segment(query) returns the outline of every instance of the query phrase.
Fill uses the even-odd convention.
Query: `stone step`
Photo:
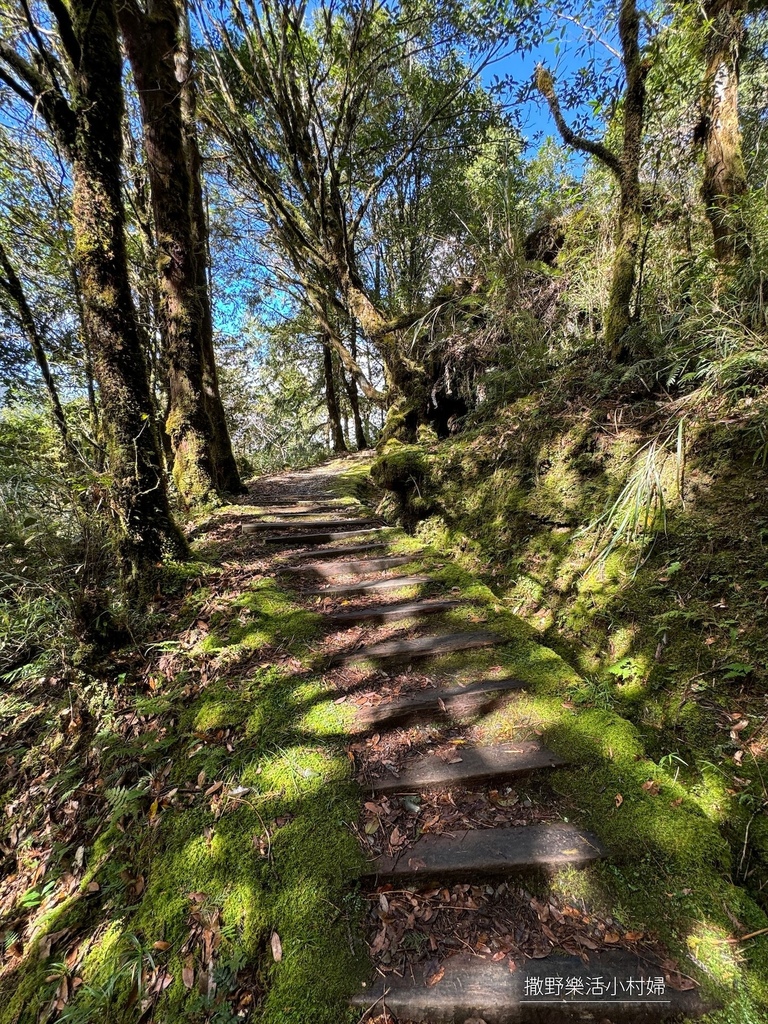
[[[516,827],[463,830],[438,835],[427,834],[396,856],[382,856],[373,861],[365,872],[365,876],[396,880],[423,877],[446,879],[456,878],[469,879],[479,876],[494,875],[538,869],[553,871],[564,866],[581,867],[605,857],[605,851],[597,838],[569,823],[559,822]]]
[[[260,515],[279,515],[283,517],[302,517],[330,513],[349,511],[349,506],[333,505],[314,505],[305,509],[296,510],[291,506],[276,506],[275,512],[261,512]],[[267,508],[270,506],[257,506],[260,508]]]
[[[281,534],[264,538],[264,544],[279,545],[289,547],[298,547],[309,544],[331,543],[338,540],[350,539],[357,536],[375,534],[382,528],[361,528],[363,529],[337,532],[327,532],[307,534]]]
[[[510,743],[500,745],[469,747],[462,745],[457,746],[455,756],[461,760],[454,763],[447,763],[434,753],[423,756],[419,762],[401,772],[398,777],[393,775],[373,780],[369,788],[377,793],[388,792],[412,792],[426,789],[450,786],[471,786],[497,779],[507,779],[540,769],[557,767],[566,764],[565,760],[533,742]]]
[[[298,552],[289,556],[292,560],[314,559],[319,557],[323,558],[326,557],[333,558],[339,555],[350,554],[355,554],[382,549],[387,547],[387,540],[381,540],[367,543],[347,545],[331,545],[324,548],[322,547],[303,552]],[[284,571],[282,567],[280,571]]]
[[[423,973],[381,976],[353,997],[350,1003],[360,1011],[375,1005],[377,1014],[386,1010],[398,1019],[433,1024],[462,1024],[466,1021],[482,1021],[486,1024],[582,1024],[608,1021],[618,1024],[655,1024],[680,1017],[697,1018],[709,1009],[696,990],[680,991],[671,988],[664,970],[626,951],[590,952],[586,965],[579,957],[560,954],[534,959],[519,960],[513,971],[506,958],[497,963],[466,952],[449,958],[440,966],[445,970],[437,983],[429,984]]]
[[[242,524],[242,533],[250,533],[280,529],[301,530],[309,529],[322,530],[349,527],[366,527],[374,525],[381,526],[380,520],[372,518],[347,518],[334,520],[322,519],[316,519],[298,522],[291,520],[260,521]]]
[[[493,680],[482,680],[463,686],[429,689],[415,694],[386,701],[374,707],[359,709],[352,729],[357,732],[400,725],[428,717],[439,718],[458,718],[475,713],[501,700],[509,692],[524,689],[526,685],[521,681],[510,677]]]
[[[364,660],[395,659],[400,660],[432,656],[491,646],[503,642],[503,638],[489,632],[466,632],[441,636],[428,636],[411,639],[393,640],[363,647],[353,651],[339,653],[331,659],[330,665],[343,664]]]
[[[311,564],[282,567],[280,571],[287,573],[307,573],[314,572],[326,578],[343,575],[363,575],[367,573],[381,571],[408,563],[415,560],[418,556],[414,554],[390,557],[328,562],[323,564]]]
[[[269,498],[265,501],[261,502],[257,501],[253,503],[260,508],[268,508],[272,505],[279,509],[285,505],[302,505],[315,504],[318,502],[327,502],[335,504],[342,500],[336,495],[300,495],[295,498],[288,497],[282,498]]]
[[[322,620],[328,625],[335,627],[341,627],[360,622],[378,623],[408,618],[425,616],[451,610],[459,606],[462,602],[456,601],[418,601],[387,605],[381,605],[324,615]]]
[[[334,594],[338,595],[364,593],[373,591],[399,589],[433,582],[431,577],[422,575],[395,577],[366,581],[360,581],[348,584],[334,584],[306,591],[307,594],[316,595],[329,595]]]

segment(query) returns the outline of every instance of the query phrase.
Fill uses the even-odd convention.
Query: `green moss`
[[[241,984],[251,984],[259,999],[258,1019],[268,1024],[334,1024],[353,1018],[345,1003],[369,968],[359,939],[361,906],[353,896],[363,862],[349,823],[357,817],[359,797],[350,783],[351,766],[341,742],[349,714],[301,659],[318,630],[319,618],[301,609],[268,578],[239,594],[217,597],[219,621],[210,634],[189,651],[168,643],[180,668],[155,693],[137,698],[136,710],[149,717],[130,740],[103,726],[99,748],[105,774],[113,779],[112,820],[96,818],[81,888],[96,881],[98,891],[74,895],[38,919],[39,936],[69,926],[86,941],[77,973],[84,980],[67,1006],[74,1024],[100,1019],[128,1024],[137,1018],[139,1006],[130,1006],[131,974],[136,965],[163,967],[174,978],[157,1003],[153,1019],[160,1024],[232,1020],[229,1001]],[[3,980],[1,1024],[33,1024],[59,981],[44,981],[55,974],[62,947],[40,962],[33,943],[15,974]],[[196,980],[208,971],[201,938],[206,925],[215,939],[214,971],[218,987],[216,997],[201,996]],[[210,590],[186,598],[176,626],[186,627],[212,599]],[[284,957],[273,961],[270,942],[273,931],[280,935]],[[183,969],[194,967],[196,983],[191,989],[184,984]],[[280,651],[261,662],[252,655],[263,648]],[[121,790],[129,794],[126,816],[119,811]],[[149,779],[163,779],[160,789],[149,790]],[[159,790],[173,795],[159,800]]]
[[[316,632],[318,621],[317,616],[300,608],[281,592],[273,580],[265,579],[259,581],[232,604],[229,617],[199,643],[199,652],[207,654],[219,654],[226,652],[228,658],[241,657],[245,652],[289,643],[299,645],[306,643]]]
[[[380,487],[398,492],[409,489],[423,481],[427,467],[427,462],[424,450],[419,445],[408,445],[394,439],[386,442],[377,458],[370,467],[371,479]]]
[[[702,540],[692,540],[689,566],[679,552],[659,553],[638,568],[637,550],[619,546],[599,565],[592,561],[601,541],[598,529],[585,529],[587,517],[601,511],[617,496],[640,443],[635,434],[595,451],[585,423],[556,437],[543,421],[530,434],[536,459],[517,446],[514,464],[501,468],[493,431],[480,432],[419,451],[401,445],[376,473],[383,486],[402,486],[401,466],[415,465],[444,514],[421,520],[415,537],[427,546],[416,565],[434,577],[436,591],[471,600],[473,607],[452,613],[445,621],[461,629],[477,622],[507,638],[505,647],[435,660],[431,667],[467,678],[510,673],[528,684],[512,706],[474,720],[486,740],[538,737],[578,768],[556,772],[551,781],[575,820],[594,831],[611,852],[608,862],[561,883],[565,892],[587,894],[591,904],[610,907],[626,926],[653,929],[725,1007],[711,1021],[763,1020],[757,1008],[768,1001],[768,940],[756,938],[745,960],[724,939],[733,934],[733,906],[744,929],[759,930],[767,919],[755,900],[730,880],[740,852],[748,815],[734,800],[733,770],[713,744],[712,683],[701,683],[702,636],[692,635],[691,624],[712,634],[712,611],[681,608],[681,587],[695,585]],[[747,784],[747,808],[759,805],[749,802],[754,770],[744,760],[741,786]],[[733,652],[736,678],[755,658]],[[717,572],[724,584],[735,573],[732,557]],[[768,829],[761,829],[751,848],[764,848]],[[731,642],[738,641],[737,623],[729,623]],[[558,653],[541,645],[542,636],[556,644]],[[510,606],[524,612],[525,622],[510,613]],[[706,557],[707,571],[713,574],[713,555]]]

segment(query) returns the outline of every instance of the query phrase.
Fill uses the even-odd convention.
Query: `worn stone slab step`
[[[386,605],[371,606],[364,608],[324,615],[322,620],[330,626],[341,627],[361,622],[377,623],[437,614],[454,609],[461,605],[459,601],[445,600],[447,601],[419,601]]]
[[[345,554],[355,554],[387,548],[387,540],[382,540],[358,544],[342,545],[332,545],[325,547],[314,548],[304,552],[297,552],[289,557],[295,561],[327,557],[331,558]]]
[[[371,781],[370,788],[376,792],[408,792],[454,785],[463,786],[475,785],[491,780],[500,780],[526,774],[536,770],[561,766],[567,761],[533,742],[509,742],[500,745],[471,747],[457,746],[455,755],[460,761],[447,763],[434,753],[426,755],[416,764],[401,772],[398,777],[392,775]]]
[[[335,594],[340,595],[362,593],[373,591],[398,589],[432,582],[432,577],[421,575],[395,577],[350,583],[334,584],[306,591],[307,594],[316,595],[326,595]]]
[[[337,532],[327,532],[307,534],[281,534],[264,538],[264,543],[270,545],[277,545],[297,547],[307,544],[314,544],[331,543],[335,541],[368,534],[376,534],[382,528],[361,529]]]
[[[302,530],[308,529],[321,530],[349,527],[365,527],[374,525],[381,526],[381,521],[374,518],[347,518],[345,519],[317,519],[304,521],[282,520],[275,520],[271,521],[261,520],[254,522],[242,524],[242,533],[250,533],[279,529]]]
[[[363,575],[367,573],[381,571],[415,561],[418,555],[407,555],[365,559],[332,561],[320,564],[308,564],[296,566],[286,566],[281,568],[281,572],[290,573],[307,573],[314,572],[326,578],[342,575]]]
[[[362,660],[396,659],[400,660],[432,656],[491,646],[503,642],[503,638],[489,632],[466,632],[441,636],[430,636],[408,639],[388,641],[337,654],[331,660],[332,665],[349,663]]]
[[[376,876],[380,879],[397,879],[421,877],[456,878],[471,878],[477,875],[496,875],[535,869],[554,870],[563,866],[580,867],[605,857],[605,852],[597,837],[567,822],[516,827],[464,830],[438,835],[426,834],[396,857],[378,857],[364,873],[368,876]]]
[[[425,717],[442,718],[457,718],[471,714],[499,701],[509,692],[524,689],[526,685],[521,681],[510,677],[493,680],[482,680],[463,686],[430,689],[419,693],[383,702],[375,707],[359,709],[352,729],[357,732],[411,722]]]
[[[433,1024],[462,1024],[470,1020],[494,1024],[583,1024],[609,1021],[613,1024],[656,1024],[683,1016],[694,1019],[710,1009],[695,990],[678,991],[671,988],[664,971],[630,953],[619,951],[590,953],[587,965],[578,957],[560,954],[519,962],[512,972],[506,959],[496,962],[469,954],[460,954],[443,961],[444,975],[430,986],[423,974],[381,977],[354,996],[351,1002],[359,1011],[375,1004],[377,1014],[386,1009],[398,1019]]]

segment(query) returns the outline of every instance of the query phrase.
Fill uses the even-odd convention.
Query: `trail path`
[[[437,592],[429,575],[419,571],[419,553],[396,554],[389,550],[399,536],[358,503],[338,500],[335,476],[323,468],[262,479],[248,500],[262,511],[243,518],[242,531],[247,540],[275,550],[273,567],[284,585],[326,616],[327,680],[356,711],[349,742],[361,785],[360,840],[370,859],[363,881],[370,906],[366,937],[374,964],[373,979],[351,1000],[365,1020],[467,1024],[663,1021],[703,1012],[698,993],[659,947],[624,930],[610,915],[590,913],[560,896],[533,896],[529,882],[565,868],[583,868],[611,855],[597,837],[566,818],[571,812],[547,794],[546,775],[565,763],[533,738],[483,744],[472,724],[488,710],[504,706],[512,718],[522,683],[472,659],[506,641],[487,630],[452,628],[450,614],[467,603],[454,594]]]

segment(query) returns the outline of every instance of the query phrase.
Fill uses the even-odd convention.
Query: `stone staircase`
[[[437,621],[463,602],[436,592],[430,575],[396,573],[404,566],[418,563],[418,554],[393,554],[387,549],[398,534],[369,515],[351,516],[349,504],[338,505],[329,492],[315,494],[269,496],[263,516],[242,520],[243,535],[283,552],[273,563],[281,578],[313,606],[345,602],[324,614],[328,634],[341,634],[342,646],[326,660],[328,672],[366,668],[386,682],[395,671],[420,671],[419,687],[358,709],[349,736],[393,736],[417,723],[445,723],[460,732],[461,722],[510,700],[525,684],[509,677],[453,681],[430,673],[430,659],[494,647],[505,642],[493,632],[435,629],[426,635],[403,635],[370,643],[343,642],[347,629]],[[431,1022],[435,1024],[558,1024],[562,1022],[659,1022],[702,1014],[704,1007],[696,990],[671,987],[665,971],[629,949],[600,949],[577,956],[557,953],[519,960],[467,951],[428,964],[428,969],[381,973],[351,999],[363,1021]],[[505,827],[474,827],[423,834],[394,851],[372,857],[361,882],[372,894],[392,892],[417,896],[421,887],[466,884],[466,888],[570,868],[584,868],[610,855],[598,837],[567,821],[558,820]],[[443,790],[452,802],[487,786],[500,787],[524,776],[538,778],[566,762],[535,741],[510,742],[488,745],[462,744],[460,757],[444,760],[427,750],[416,754],[405,767],[363,778],[360,799],[417,800],[425,793]]]

